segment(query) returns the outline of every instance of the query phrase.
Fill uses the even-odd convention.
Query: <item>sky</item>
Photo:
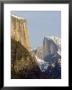
[[[33,49],[39,47],[41,44],[42,46],[43,38],[46,36],[56,36],[61,37],[61,12],[59,11],[11,11],[11,15],[14,15],[25,18],[27,21],[28,25],[27,25],[29,30],[29,34],[31,45]]]

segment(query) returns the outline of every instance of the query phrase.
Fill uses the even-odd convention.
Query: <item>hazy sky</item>
[[[56,36],[61,37],[61,12],[59,11],[12,11],[11,14],[14,15],[25,18],[26,19],[28,23],[28,27],[30,35],[29,36],[31,40],[31,44],[32,48],[35,48],[41,45],[43,40],[44,36]]]

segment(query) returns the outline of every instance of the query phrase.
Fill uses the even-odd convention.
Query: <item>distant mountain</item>
[[[48,38],[46,37],[44,38],[44,40],[43,40],[43,58],[45,61],[48,61],[51,64],[57,62],[57,60],[61,58],[61,56],[58,53],[59,50],[60,50],[60,46],[59,46],[60,44],[59,45],[57,39],[54,39],[54,38]],[[59,43],[60,43],[60,42]]]
[[[45,56],[56,54],[58,50],[58,47],[57,46],[52,39],[45,37],[44,36],[43,45],[43,58],[47,57]]]
[[[38,49],[33,50],[33,52],[38,58],[37,57],[37,61],[39,64],[38,59],[40,62],[39,66],[40,64],[39,68],[40,66],[41,69],[42,70],[41,66],[42,67],[46,68],[44,67],[46,63],[46,66],[49,64],[53,65],[58,62],[60,62],[61,58],[61,53],[60,55],[61,49],[61,42],[60,38],[53,36],[51,37],[44,37],[43,41],[43,45],[42,46],[37,48]],[[41,62],[41,60],[42,60],[42,61]],[[43,63],[43,61],[44,61],[44,62]],[[44,70],[43,69],[43,71],[44,71]]]

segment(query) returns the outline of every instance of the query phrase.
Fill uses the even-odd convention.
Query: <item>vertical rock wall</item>
[[[25,19],[19,18],[20,17],[11,16],[11,38],[17,41],[18,42],[20,42],[22,46],[23,45],[29,52],[31,48],[30,43],[29,36],[29,32],[27,27],[27,23]]]
[[[45,56],[56,54],[58,50],[57,45],[53,42],[54,41],[45,37],[43,41],[43,57],[47,57]]]

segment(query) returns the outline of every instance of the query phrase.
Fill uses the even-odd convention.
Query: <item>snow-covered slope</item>
[[[60,46],[61,45],[61,41],[60,37],[54,36],[49,37],[58,45]]]
[[[45,61],[41,59],[36,56],[35,55],[37,62],[37,63],[41,71],[44,72],[47,70],[49,64],[47,63],[49,62],[45,62]]]

